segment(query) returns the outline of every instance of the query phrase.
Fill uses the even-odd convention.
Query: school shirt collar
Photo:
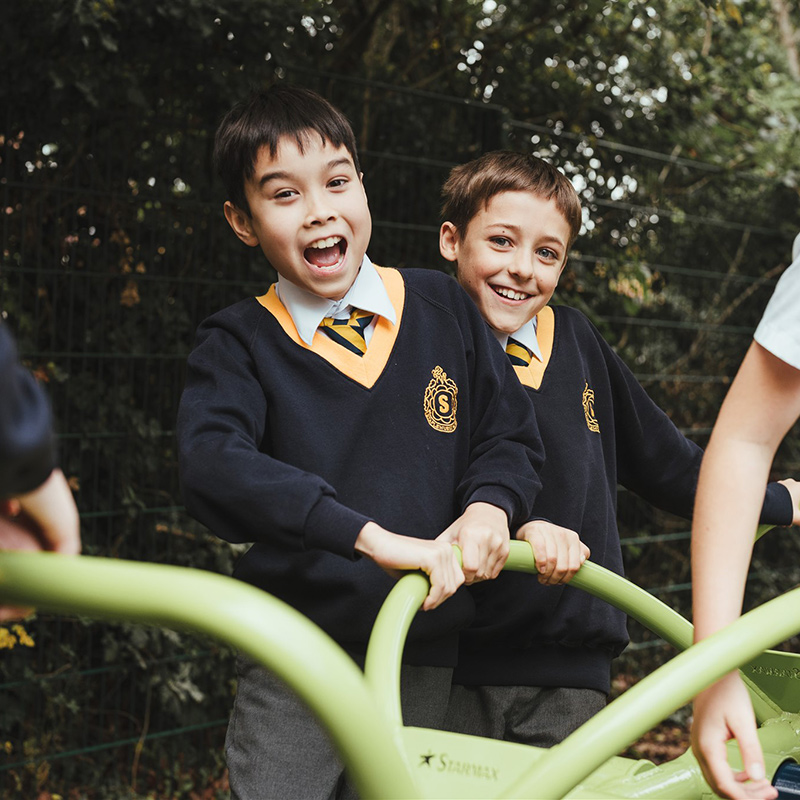
[[[392,324],[396,324],[396,313],[382,280],[369,258],[365,254],[354,283],[342,299],[337,301],[320,297],[296,285],[279,274],[276,290],[278,297],[290,315],[301,339],[310,346],[317,329],[325,317],[347,318],[352,307],[387,318]]]
[[[512,338],[526,347],[531,351],[538,361],[542,362],[543,359],[537,338],[537,318],[535,317],[527,322],[517,331],[510,335],[496,331],[492,329],[495,336],[505,351],[509,338]]]

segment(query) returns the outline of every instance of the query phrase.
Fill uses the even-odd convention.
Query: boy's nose
[[[509,268],[509,273],[518,278],[524,280],[528,280],[534,276],[535,272],[535,266],[533,257],[529,254],[519,253],[512,262]]]
[[[320,225],[335,219],[337,215],[335,208],[326,198],[319,196],[313,196],[309,198],[306,213],[306,226]]]

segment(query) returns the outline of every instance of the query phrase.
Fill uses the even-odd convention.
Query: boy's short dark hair
[[[463,238],[469,223],[481,207],[485,208],[495,195],[508,191],[528,191],[541,198],[554,199],[557,207],[567,221],[570,229],[569,249],[579,234],[582,220],[580,203],[577,193],[568,178],[547,162],[533,155],[504,150],[487,153],[467,163],[453,168],[442,189],[443,204],[442,211],[443,220],[451,222]]]
[[[293,137],[302,154],[312,132],[317,133],[323,141],[336,147],[345,146],[353,159],[356,171],[360,171],[354,132],[346,117],[330,103],[314,91],[299,86],[277,85],[255,92],[246,100],[237,104],[225,115],[215,135],[214,158],[215,166],[223,181],[228,199],[239,209],[250,214],[244,188],[246,181],[252,178],[260,149],[266,145],[274,159],[280,140],[285,136]]]

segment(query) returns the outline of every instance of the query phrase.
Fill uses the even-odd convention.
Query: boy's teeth
[[[334,236],[316,241],[308,246],[315,249],[324,249],[333,246],[337,244],[341,241],[342,237],[337,236]]]
[[[308,262],[316,267],[325,269],[333,267],[342,262],[344,256],[347,248],[347,243],[342,236],[332,236],[318,240],[310,244],[304,251],[304,257]]]
[[[521,300],[525,299],[528,295],[524,293],[505,288],[496,288],[495,291],[499,294],[509,299],[516,300]]]

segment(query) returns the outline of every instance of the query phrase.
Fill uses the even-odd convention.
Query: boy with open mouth
[[[538,487],[537,469],[543,460],[530,402],[471,301],[451,277],[431,270],[400,271],[376,267],[366,255],[371,220],[351,128],[341,113],[312,91],[278,85],[229,111],[217,133],[215,156],[228,193],[223,212],[236,235],[248,246],[259,247],[280,276],[267,292],[224,309],[200,324],[177,421],[183,498],[189,511],[218,535],[232,542],[254,542],[235,569],[235,576],[280,597],[324,629],[358,661],[362,661],[373,621],[399,570],[424,570],[432,586],[405,646],[402,689],[405,724],[442,727],[460,631],[471,620],[475,607],[459,585],[496,577],[508,553],[509,528],[525,520]],[[237,693],[226,743],[232,797],[244,800],[278,797],[329,798],[351,796],[329,742],[309,712],[267,672],[241,657]],[[454,556],[453,543],[462,549],[463,569]]]

